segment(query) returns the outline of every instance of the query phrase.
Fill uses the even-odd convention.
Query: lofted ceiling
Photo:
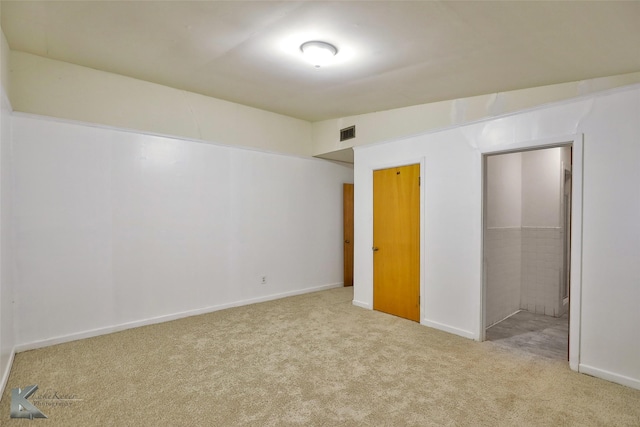
[[[502,2],[382,1],[252,1],[1,1],[2,27],[11,49],[136,78],[310,121],[316,121],[450,99],[640,71],[640,2],[584,2],[506,1]],[[299,45],[308,40],[325,40],[340,49],[332,64],[318,69],[301,60]]]

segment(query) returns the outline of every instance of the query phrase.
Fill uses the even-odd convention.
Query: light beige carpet
[[[1,426],[347,426],[489,426],[640,426],[640,391],[570,371],[566,363],[510,352],[488,342],[478,343],[385,314],[353,307],[351,288],[342,288],[222,311],[17,354],[0,407]],[[41,388],[29,399],[49,417],[46,421],[9,419],[10,389],[36,384]]]

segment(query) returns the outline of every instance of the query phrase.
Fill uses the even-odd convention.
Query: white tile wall
[[[562,265],[562,232],[561,228],[537,227],[508,227],[506,228],[488,228],[485,235],[486,289],[486,327],[491,326],[521,309],[540,314],[557,317],[566,313],[566,306],[563,306],[560,292]]]
[[[485,236],[485,256],[487,280],[486,293],[486,323],[487,327],[518,311],[521,306],[521,227],[509,227],[507,228],[487,228]]]
[[[521,261],[522,279],[520,308],[535,313],[553,316],[561,316],[564,312],[560,290],[562,266],[562,230],[556,227],[552,228],[534,227],[522,227],[522,246]]]

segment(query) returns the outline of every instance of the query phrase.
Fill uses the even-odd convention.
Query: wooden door
[[[344,233],[343,237],[344,267],[344,286],[353,286],[353,268],[354,248],[353,244],[354,226],[353,217],[354,219],[354,185],[345,183],[343,186],[343,223]]]
[[[420,319],[420,186],[420,164],[406,166],[374,171],[373,178],[373,239],[374,281],[373,298],[374,309],[408,319],[416,321]]]

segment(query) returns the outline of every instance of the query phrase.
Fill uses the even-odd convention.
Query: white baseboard
[[[501,319],[490,324],[484,327],[487,329],[498,324],[499,323],[524,310],[519,308],[514,312]]]
[[[436,329],[440,330],[474,340],[479,340],[479,337],[474,333],[453,327],[440,323],[424,319],[421,321],[421,325],[427,326]],[[371,310],[372,308],[370,304],[361,301],[353,300],[352,303],[355,306]]]
[[[461,336],[470,339],[478,341],[479,337],[475,333],[457,328],[437,322],[425,319],[424,318],[421,322],[422,325],[430,327],[446,332]]]
[[[2,376],[0,379],[0,396],[4,395],[5,388],[8,380],[14,359],[16,352],[16,347],[14,346],[11,352],[9,360],[7,365],[4,369],[4,373],[3,371]]]
[[[275,294],[213,306],[145,319],[120,324],[111,326],[84,331],[37,341],[19,344],[15,346],[14,353],[26,351],[93,337],[107,334],[138,327],[150,325],[213,312],[230,308],[248,305],[298,295],[326,290],[343,286],[343,283],[334,283]]]
[[[355,306],[371,310],[372,308],[370,305],[370,304],[363,302],[355,300],[353,300],[352,303]]]
[[[583,364],[579,364],[578,371],[582,373],[606,380],[632,388],[640,390],[640,380],[632,378],[590,366]]]

